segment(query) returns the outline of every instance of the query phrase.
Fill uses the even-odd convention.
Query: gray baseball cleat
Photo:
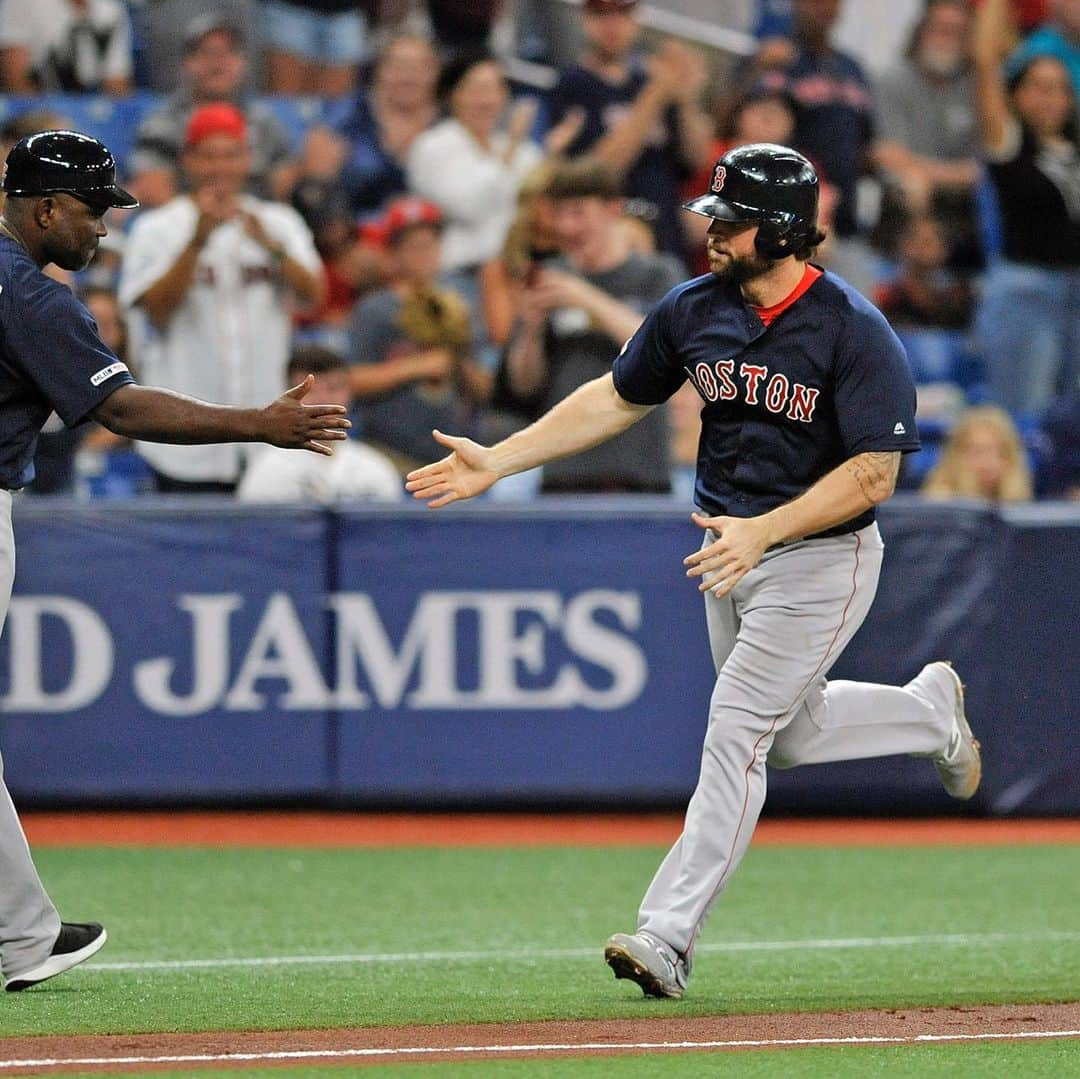
[[[641,987],[645,996],[675,998],[682,998],[687,982],[688,974],[685,961],[663,942],[647,933],[640,932],[633,934],[616,933],[607,940],[605,947],[605,959],[617,979],[630,979]]]
[[[968,800],[975,794],[980,784],[982,768],[979,742],[974,736],[965,714],[964,687],[959,676],[948,661],[940,661],[926,665],[920,675],[928,673],[941,674],[951,684],[955,701],[953,728],[948,745],[941,756],[934,758],[934,764],[946,792],[955,799]]]

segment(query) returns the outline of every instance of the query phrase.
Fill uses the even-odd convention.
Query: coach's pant
[[[777,767],[896,754],[935,755],[946,747],[955,713],[954,691],[917,683],[896,687],[846,681],[826,682],[825,676],[865,618],[875,594],[882,558],[882,542],[875,524],[851,535],[795,543],[772,551],[722,599],[706,594],[707,621],[717,678],[711,701],[699,780],[687,810],[683,832],[660,867],[641,904],[638,924],[691,960],[695,942],[708,913],[745,853],[765,798],[767,761]]]
[[[3,779],[3,763],[0,757],[0,968],[7,980],[36,966],[47,958],[60,930],[60,919],[36,872],[25,836]],[[14,575],[14,542],[11,521],[11,492],[0,491],[0,627],[7,612]]]

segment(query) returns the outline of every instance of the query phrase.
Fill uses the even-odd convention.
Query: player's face
[[[754,243],[758,228],[755,223],[731,222],[713,219],[707,232],[706,247],[710,271],[715,275],[741,284],[759,277],[771,269],[773,262],[758,255]]]
[[[94,257],[100,241],[108,233],[103,218],[107,208],[93,207],[68,194],[58,193],[41,200],[47,226],[44,232],[43,251],[51,262],[63,269],[74,272],[84,269]]]

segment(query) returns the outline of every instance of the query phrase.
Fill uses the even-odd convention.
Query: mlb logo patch
[[[718,164],[715,168],[710,190],[714,193],[720,193],[723,189],[726,177],[726,167]]]

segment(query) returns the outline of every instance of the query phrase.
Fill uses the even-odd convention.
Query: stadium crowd
[[[934,497],[1080,499],[1080,160],[1076,89],[1080,82],[1080,0],[859,0],[860,15],[897,48],[872,62],[836,43],[842,0],[774,0],[756,5],[756,44],[740,57],[644,27],[636,0],[585,0],[579,9],[545,0],[288,0],[0,0],[1,154],[25,133],[70,125],[110,143],[140,210],[109,215],[109,235],[91,266],[68,281],[90,307],[105,338],[147,382],[247,406],[276,394],[284,379],[314,374],[327,398],[351,401],[358,444],[349,456],[299,465],[243,447],[124,446],[106,432],[49,425],[40,442],[34,491],[123,498],[147,491],[236,494],[247,499],[402,498],[401,473],[438,453],[431,427],[497,440],[606,367],[668,287],[703,269],[701,219],[680,211],[681,202],[705,190],[715,158],[733,145],[761,141],[791,144],[814,161],[822,180],[821,218],[828,235],[816,258],[876,300],[904,341],[917,380],[923,451],[907,460],[901,484]],[[618,442],[500,487],[502,499],[570,492],[689,492],[700,404],[689,387]],[[716,4],[688,4],[704,27],[716,22]]]

